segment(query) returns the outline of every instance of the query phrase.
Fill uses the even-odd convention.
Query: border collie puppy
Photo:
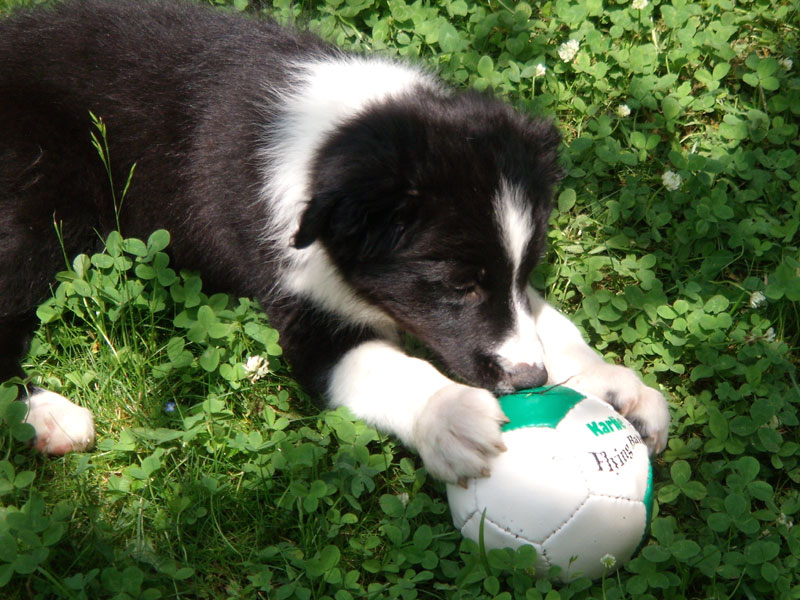
[[[173,264],[198,271],[212,289],[258,298],[272,321],[297,379],[331,406],[347,406],[357,416],[417,449],[431,475],[449,481],[488,474],[491,457],[504,450],[499,426],[505,420],[493,393],[559,382],[606,399],[633,422],[652,452],[665,447],[669,418],[665,399],[626,368],[605,363],[585,342],[575,327],[528,286],[528,276],[544,251],[552,188],[561,174],[556,160],[560,137],[551,123],[519,113],[483,93],[454,91],[424,69],[401,62],[344,52],[306,34],[181,2],[80,0],[14,14],[0,24],[0,379],[23,374],[19,365],[35,323],[34,312],[64,260],[52,222],[60,222],[66,251],[71,255],[95,249],[98,231],[107,233],[116,223],[106,175],[89,140],[90,110],[107,123],[114,179],[123,182],[132,163],[138,164],[119,219],[125,235],[143,237],[159,227],[171,231]],[[27,401],[39,448],[51,454],[86,448],[95,438],[91,415],[55,393],[35,389]],[[402,331],[414,335],[437,356],[447,373],[404,353],[399,341]]]

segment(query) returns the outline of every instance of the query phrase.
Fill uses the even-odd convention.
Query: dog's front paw
[[[443,388],[432,396],[414,426],[414,442],[427,469],[434,477],[452,483],[463,483],[467,478],[490,475],[490,459],[506,449],[502,439],[500,426],[508,420],[494,396],[485,390],[454,383]]]
[[[645,385],[633,371],[625,367],[602,363],[583,371],[566,382],[566,384],[585,394],[598,397],[608,402],[634,425],[652,454],[661,452],[666,446],[670,416],[666,401],[660,392]]]
[[[61,455],[74,451],[83,451],[92,447],[95,441],[95,431],[93,417],[90,411],[71,402],[66,398],[56,393],[36,388],[27,399],[28,411],[25,421],[33,426],[37,432],[34,441],[35,448],[44,454]]]

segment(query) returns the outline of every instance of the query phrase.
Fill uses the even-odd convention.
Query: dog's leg
[[[62,455],[74,451],[83,451],[93,447],[95,440],[95,433],[93,417],[90,411],[73,403],[57,393],[37,388],[33,388],[25,401],[28,405],[28,412],[25,421],[33,426],[36,431],[34,446],[43,454]]]
[[[85,450],[94,444],[95,434],[93,419],[89,411],[74,404],[59,394],[38,388],[31,388],[29,394],[21,398],[28,406],[28,413],[24,421],[35,427],[36,435],[33,443],[36,448],[45,454],[62,455],[68,452]],[[36,321],[32,316],[28,318],[7,318],[0,321],[0,383],[12,377],[26,377],[19,361],[28,349],[32,329]]]
[[[625,367],[606,363],[585,341],[573,323],[549,304],[533,290],[529,288],[528,293],[539,337],[544,349],[545,366],[548,371],[548,384],[564,383],[582,392],[602,398],[611,404],[636,427],[652,454],[665,449],[670,418],[667,403],[660,392],[645,385],[633,371]]]
[[[434,476],[445,481],[456,482],[466,478],[488,475],[490,458],[505,450],[499,426],[507,420],[494,396],[488,391],[459,384],[447,378],[426,361],[407,356],[400,348],[386,341],[368,341],[350,350],[332,370],[329,392],[331,406],[348,406],[354,415],[381,430],[395,435],[404,443],[418,451],[428,471]]]

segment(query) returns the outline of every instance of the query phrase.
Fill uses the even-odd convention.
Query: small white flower
[[[649,4],[649,0],[633,0],[630,7],[636,10],[643,10]]]
[[[783,513],[781,513],[776,522],[780,525],[784,525],[788,528],[791,529],[793,526],[793,520],[789,518]]]
[[[263,357],[259,355],[249,356],[244,368],[247,375],[251,382],[253,383],[267,375],[269,371],[269,366],[267,360]]]
[[[544,76],[546,72],[546,68],[544,64],[537,64],[535,72],[535,77],[542,77]]]
[[[674,172],[670,170],[668,170],[663,173],[662,178],[662,182],[665,188],[670,191],[676,191],[680,186],[681,182],[681,178],[679,174]]]
[[[621,104],[616,108],[616,113],[619,118],[626,118],[631,114],[631,110],[627,104]]]
[[[769,327],[765,332],[763,336],[763,338],[766,342],[771,343],[775,341],[776,339],[776,335],[775,331],[773,327]]]
[[[779,58],[778,62],[785,70],[789,71],[793,68],[793,63],[792,59],[788,57],[785,57],[780,59]]]
[[[613,568],[616,563],[616,558],[608,553],[601,557],[600,561],[605,568],[608,569]]]
[[[572,39],[560,45],[557,52],[559,56],[564,62],[568,62],[572,61],[577,54],[580,47],[580,43],[576,40]]]
[[[760,291],[754,291],[750,296],[749,305],[751,309],[755,309],[759,308],[765,304],[767,300],[765,294]]]

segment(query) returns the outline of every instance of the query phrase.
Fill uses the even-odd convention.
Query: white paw
[[[431,396],[414,426],[413,436],[415,445],[429,473],[437,478],[451,483],[462,482],[469,478],[490,475],[490,459],[506,449],[499,427],[508,420],[493,395],[485,390],[454,383],[443,388]]]
[[[617,411],[628,419],[636,428],[652,454],[661,452],[666,446],[670,416],[667,403],[660,392],[645,385],[633,371],[625,367],[603,363],[599,363],[595,366],[590,367],[567,381],[566,385],[588,395],[596,396],[610,403]]]
[[[72,451],[83,451],[93,446],[95,441],[95,433],[93,417],[90,411],[71,402],[60,394],[35,388],[27,400],[29,410],[25,421],[33,426],[36,431],[34,446],[42,453],[54,455],[63,455]]]

